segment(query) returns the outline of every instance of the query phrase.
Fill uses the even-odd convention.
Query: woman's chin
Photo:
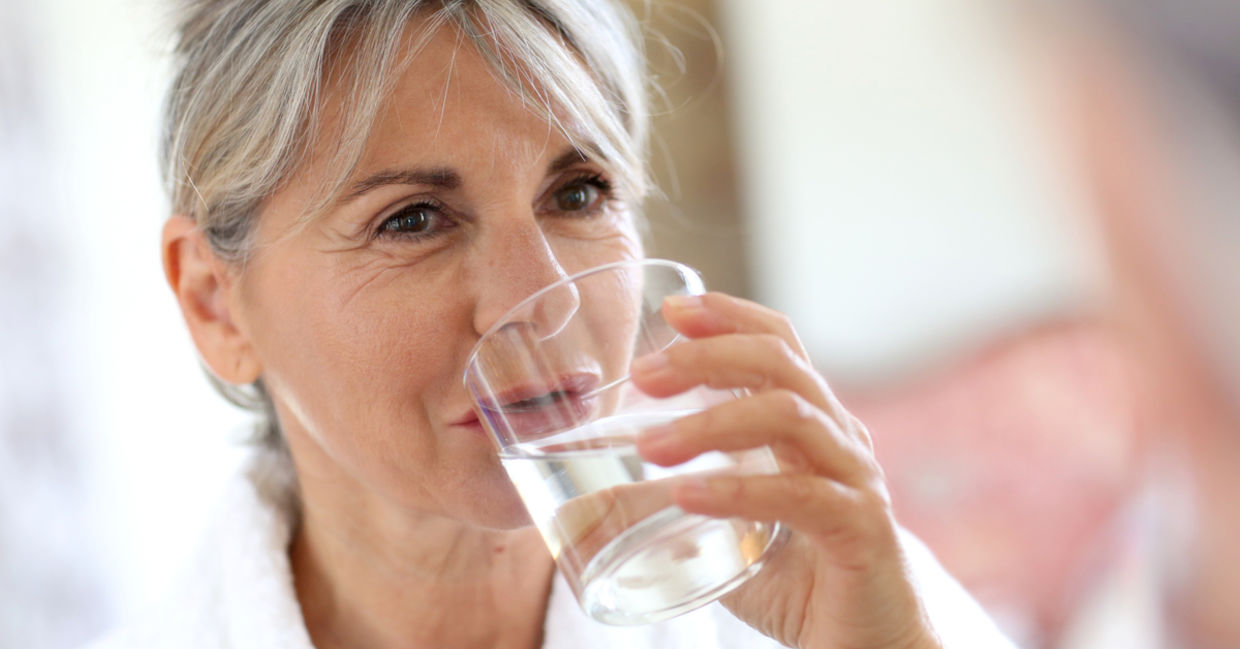
[[[496,530],[514,530],[532,527],[533,523],[526,510],[521,505],[516,508],[499,513],[491,518],[482,526]]]
[[[473,506],[468,513],[460,517],[463,521],[476,527],[500,531],[513,530],[530,527],[534,525],[527,511],[518,499],[515,503],[490,502]]]
[[[519,496],[515,488],[501,469],[499,475],[474,483],[480,486],[485,485],[466,497],[460,511],[460,517],[475,526],[499,530],[510,530],[532,526],[533,522]]]

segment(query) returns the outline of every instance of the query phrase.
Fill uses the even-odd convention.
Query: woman
[[[475,419],[459,377],[477,336],[519,299],[562,276],[600,263],[642,255],[635,216],[647,186],[644,169],[647,122],[641,54],[629,18],[606,0],[432,2],[400,1],[217,0],[193,3],[185,9],[167,120],[166,162],[174,213],[163,230],[164,269],[203,360],[219,383],[241,387],[270,417],[266,451],[257,454],[173,612],[115,641],[116,645],[314,647],[763,646],[771,643],[714,609],[643,629],[613,629],[586,621],[554,578],[553,563],[520,506],[489,442],[469,424]],[[773,445],[788,469],[784,475],[712,482],[676,494],[683,508],[705,514],[782,520],[796,533],[768,567],[725,602],[735,617],[787,647],[925,647],[1006,644],[975,606],[916,543],[902,543],[865,430],[837,404],[782,315],[726,295],[712,294],[670,312],[674,325],[694,341],[647,362],[634,380],[647,391],[669,393],[699,382],[753,388],[753,396],[682,421],[670,435],[638,443],[646,458],[668,463],[714,448]]]

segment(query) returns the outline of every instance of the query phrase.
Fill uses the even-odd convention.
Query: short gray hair
[[[349,81],[344,87],[349,108],[331,139],[336,143],[330,163],[337,176],[324,190],[318,205],[321,209],[352,175],[381,102],[407,59],[397,60],[412,20],[421,20],[420,46],[439,26],[454,26],[478,49],[504,81],[573,143],[618,178],[617,188],[636,206],[648,192],[647,148],[649,121],[645,61],[638,25],[630,13],[613,0],[187,0],[180,9],[175,50],[175,76],[167,98],[162,152],[163,174],[173,213],[194,218],[216,255],[229,263],[244,264],[252,248],[256,219],[262,202],[304,163],[322,124],[320,111],[329,74]],[[264,415],[260,437],[269,443],[281,440],[271,402],[261,382],[239,388],[211,377],[212,382],[231,402]]]

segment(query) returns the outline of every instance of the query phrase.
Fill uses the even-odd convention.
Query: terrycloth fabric
[[[293,477],[287,460],[269,452],[257,452],[228,491],[195,561],[173,582],[174,588],[159,608],[137,624],[126,627],[94,644],[92,649],[313,649],[294,591],[287,550],[295,514]],[[592,621],[581,612],[566,582],[557,573],[549,601],[543,649],[775,649],[783,646],[749,628],[717,603],[667,622],[640,627],[613,627]],[[921,543],[906,533],[901,537],[932,617],[948,648],[1013,649],[973,600],[944,571]]]

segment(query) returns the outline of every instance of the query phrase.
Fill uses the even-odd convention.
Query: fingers
[[[727,343],[713,344],[709,350],[696,351],[684,344],[674,346],[664,352],[673,355],[670,359],[654,359],[635,365],[634,370],[664,367],[663,360],[671,360],[673,365],[698,369],[699,383],[716,387],[741,387],[756,390],[772,387],[786,388],[798,392],[845,424],[851,426],[850,416],[822,378],[810,365],[809,356],[789,320],[784,314],[759,304],[724,294],[713,292],[695,296],[675,296],[665,299],[662,312],[665,320],[694,344],[717,337],[739,341],[750,335],[762,339],[730,350]],[[743,355],[767,352],[764,363],[751,363],[747,371],[727,371],[727,365],[732,362],[734,352]],[[646,386],[635,376],[641,389],[665,389],[658,396],[676,394],[676,384],[682,390],[692,386],[683,381],[678,384],[670,381]],[[796,370],[802,374],[797,380],[767,383],[766,378],[789,378],[787,372],[770,372],[776,363],[785,363],[787,371]]]
[[[796,394],[787,390],[777,390],[729,402],[680,419],[666,425],[645,430],[637,440],[638,451],[649,461],[666,466],[680,464],[709,451],[731,452],[770,446],[787,471],[820,474],[849,485],[862,486],[880,471],[864,441],[842,429],[831,418]]]
[[[770,389],[786,389],[802,395],[820,408],[829,408],[828,388],[804,358],[781,337],[771,334],[723,334],[674,345],[663,352],[638,359],[632,366],[632,377],[637,387],[654,397],[669,397],[698,385],[719,389],[745,388],[754,391]]]
[[[802,474],[711,477],[684,481],[673,490],[673,499],[684,511],[719,518],[738,517],[750,520],[779,521],[800,532],[820,541],[821,546],[851,561],[858,561],[894,541],[889,499],[881,483],[855,488],[815,476]]]
[[[721,293],[713,292],[701,295],[668,297],[663,304],[663,316],[675,329],[690,338],[700,338],[725,334],[746,333],[771,334],[783,339],[790,349],[803,359],[809,358],[787,316],[777,311],[753,302]]]
[[[654,397],[669,397],[700,385],[716,389],[746,389],[756,393],[771,390],[786,390],[798,395],[827,414],[852,436],[862,439],[867,446],[871,445],[867,431],[841,404],[821,377],[805,359],[781,337],[771,334],[725,334],[683,342],[658,353],[637,359],[631,368],[631,377],[637,388]]]

